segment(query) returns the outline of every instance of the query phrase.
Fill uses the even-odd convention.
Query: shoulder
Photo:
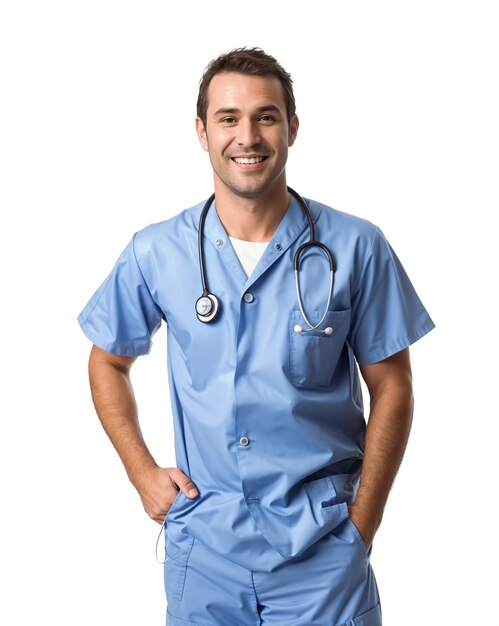
[[[367,256],[378,238],[383,236],[382,232],[379,227],[368,219],[337,209],[315,200],[308,200],[311,205],[311,209],[318,215],[316,223],[320,233],[319,240],[321,236],[327,239],[331,238],[338,242],[339,239],[341,244],[347,248],[354,248],[356,253],[362,256]]]
[[[188,233],[197,232],[199,216],[204,202],[200,202],[193,206],[183,210],[169,218],[161,221],[149,224],[133,234],[133,245],[135,254],[138,258],[145,256],[159,247],[163,247],[170,241],[177,241]]]

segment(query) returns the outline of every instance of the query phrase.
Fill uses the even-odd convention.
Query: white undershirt
[[[236,239],[229,236],[229,238],[248,278],[249,277],[263,254],[269,242],[254,242]]]

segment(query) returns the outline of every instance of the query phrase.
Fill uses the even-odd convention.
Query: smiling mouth
[[[256,157],[231,157],[231,159],[237,163],[242,164],[254,164],[262,162],[267,158],[269,157],[266,156],[260,156]]]

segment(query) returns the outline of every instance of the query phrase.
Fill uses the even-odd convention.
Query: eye
[[[220,120],[222,124],[232,124],[236,122],[236,119],[233,117],[226,117]]]
[[[276,119],[271,115],[267,114],[263,114],[265,115],[260,116],[259,120],[265,122],[272,122]]]

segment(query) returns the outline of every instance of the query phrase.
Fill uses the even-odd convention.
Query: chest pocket
[[[296,386],[306,388],[326,388],[330,386],[335,369],[344,346],[350,325],[351,309],[339,311],[328,311],[320,328],[324,329],[330,325],[333,329],[332,335],[327,335],[317,330],[300,333],[294,331],[295,324],[299,324],[304,328],[308,327],[299,309],[290,311],[289,324],[289,376],[292,383]],[[306,312],[312,325],[317,324],[325,311]]]

